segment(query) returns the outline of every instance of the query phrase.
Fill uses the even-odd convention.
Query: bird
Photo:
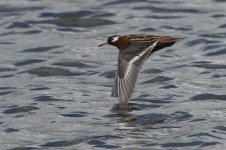
[[[119,106],[123,107],[127,107],[135,86],[139,72],[141,69],[143,64],[147,58],[155,52],[166,47],[169,47],[179,40],[184,38],[175,37],[171,36],[145,35],[136,35],[132,34],[134,35],[113,35],[107,38],[107,41],[104,42],[97,46],[100,47],[108,44],[114,46],[119,49],[118,60],[118,64],[111,93],[111,97],[118,97],[119,102]]]

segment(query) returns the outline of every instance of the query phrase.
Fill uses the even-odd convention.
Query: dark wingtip
[[[166,47],[170,47],[176,43],[178,41],[185,39],[185,37],[175,37],[167,36],[165,37],[164,37],[160,39],[159,40],[159,41],[156,47],[153,51],[157,51]]]

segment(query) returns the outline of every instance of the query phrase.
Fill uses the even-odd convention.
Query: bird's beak
[[[103,46],[109,43],[106,41],[101,44],[97,46],[99,47]]]

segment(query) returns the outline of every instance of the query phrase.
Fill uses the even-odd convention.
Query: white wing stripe
[[[140,59],[140,58],[149,52],[151,52],[153,50],[156,45],[158,41],[156,41],[156,42],[152,44],[152,45],[147,48],[141,53],[137,56],[136,56],[130,61],[127,69],[125,74],[125,78],[131,73],[132,69],[135,69],[133,67],[133,63]]]
[[[115,95],[118,94],[119,102],[122,105],[127,105],[128,101],[131,96],[134,89],[138,74],[141,67],[146,58],[148,57],[151,52],[155,47],[156,46],[158,41],[157,41],[154,43],[137,56],[136,56],[129,62],[126,70],[125,71],[124,77],[122,78],[120,78],[117,72],[116,77],[117,79],[115,83],[117,84],[116,86]]]
[[[121,89],[123,101],[125,102],[126,95],[124,94],[126,94],[124,86],[123,81],[124,80],[120,79]]]

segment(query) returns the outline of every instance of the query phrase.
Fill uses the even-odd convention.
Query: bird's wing
[[[117,85],[118,81],[118,71],[116,71],[114,79],[114,83],[112,88],[111,97],[118,97],[118,83]]]
[[[138,55],[133,57],[129,60],[125,58],[125,56],[119,53],[118,66],[117,73],[116,71],[115,79],[112,91],[112,96],[120,98],[119,99],[119,103],[122,105],[127,105],[128,101],[129,100],[134,89],[138,74],[141,67],[146,58],[147,57],[148,57],[151,52],[156,46],[158,41],[155,42],[144,50]]]

